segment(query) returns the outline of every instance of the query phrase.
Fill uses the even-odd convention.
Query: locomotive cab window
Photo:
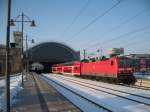
[[[123,59],[119,59],[118,62],[120,66],[131,66],[132,65],[132,61],[130,59],[124,58]]]

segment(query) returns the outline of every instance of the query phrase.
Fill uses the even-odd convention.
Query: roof
[[[150,58],[150,54],[128,54],[130,55],[126,55],[133,58]]]
[[[46,42],[39,44],[33,47],[28,50],[28,53],[30,61],[37,62],[41,62],[60,63],[71,61],[78,60],[80,59],[79,54],[80,53],[78,53],[68,46],[64,44],[56,42]]]

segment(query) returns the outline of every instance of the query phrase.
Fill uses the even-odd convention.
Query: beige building
[[[13,34],[15,45],[16,48],[21,48],[22,38],[21,40],[22,33],[18,31],[14,32]]]
[[[10,48],[10,56],[9,65],[9,69],[11,74],[21,72],[21,66],[22,68],[21,59],[21,32],[17,32],[19,31],[15,32],[14,33],[14,41],[16,46]],[[4,45],[0,45],[0,76],[5,74],[6,58],[6,47]]]

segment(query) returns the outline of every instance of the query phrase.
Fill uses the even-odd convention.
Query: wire
[[[123,45],[124,47],[132,45],[136,45],[136,43],[146,42],[150,42],[150,39],[147,39],[143,40],[139,40],[135,42],[129,43]],[[138,45],[139,45],[139,44],[138,43]]]
[[[149,35],[150,32],[148,31],[148,32],[145,32],[143,31],[142,33],[139,34],[138,32],[136,35],[133,36],[129,36],[128,38],[123,38],[122,43],[119,41],[117,43],[115,43],[118,47],[119,45],[122,46],[122,43],[126,42],[125,43],[131,43],[131,39],[132,41],[137,40],[138,38],[143,36],[143,34],[146,34]],[[130,41],[129,41],[130,40]],[[116,41],[115,42],[116,42]]]
[[[135,15],[128,19],[123,22],[110,30],[105,32],[101,35],[101,37],[111,33],[115,31],[116,29],[120,29],[119,28],[127,23],[131,22],[133,20],[137,17],[144,13],[145,13],[145,12],[150,10],[150,8],[147,8],[143,10],[135,14]],[[86,44],[82,45],[85,46],[87,44],[88,44],[93,40],[89,40]],[[97,41],[99,38],[100,37],[93,39]]]
[[[107,40],[102,43],[106,43],[105,42],[109,43],[115,40],[121,39],[122,37],[130,35],[135,33],[140,32],[146,29],[149,29],[150,27],[150,25],[146,26],[142,28],[137,29],[126,33],[114,38],[110,39]]]
[[[134,33],[141,32],[142,31],[150,28],[150,25],[144,27],[131,31],[126,33],[114,38],[106,40],[101,43],[102,42],[99,42],[90,46],[84,49],[87,49],[93,46],[96,46],[100,44],[100,45],[104,44],[105,45],[116,40],[118,40],[122,38],[123,37],[134,34]]]
[[[75,39],[75,37],[85,30],[94,23],[98,20],[104,16],[113,9],[119,5],[122,1],[123,0],[121,0],[119,1],[110,8],[108,9],[103,13],[95,18],[85,26],[79,31],[72,36],[69,40],[66,40],[67,42],[73,39]]]
[[[61,37],[64,37],[65,33],[72,27],[70,26],[74,26],[73,25],[81,15],[86,9],[90,2],[89,1],[91,0],[87,0],[86,4],[85,4],[79,12],[74,18],[72,22],[70,24],[64,31]]]
[[[146,43],[142,44],[141,43],[145,42],[150,42],[150,39],[147,39],[139,41],[126,44],[123,46],[125,48],[129,46],[133,46],[137,45],[139,46],[135,46],[138,47],[140,46],[139,45],[142,46],[140,45],[143,45],[145,46],[145,44]],[[139,43],[140,43],[140,44],[137,44]],[[131,50],[131,49],[130,48],[130,50]],[[135,51],[135,50],[134,49],[134,51]],[[129,52],[129,51],[128,50],[128,52]],[[137,51],[136,50],[136,52],[137,52]],[[132,51],[132,53],[133,53],[133,52]],[[144,48],[145,48],[145,47],[144,47]]]

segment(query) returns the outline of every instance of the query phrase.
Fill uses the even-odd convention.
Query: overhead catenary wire
[[[118,41],[114,41],[115,43],[115,45],[119,46],[120,45],[121,46],[125,44],[131,43],[133,41],[140,39],[141,36],[143,39],[143,35],[147,34],[148,36],[150,33],[149,28],[148,30],[147,28],[148,32],[145,32],[145,30],[141,31],[139,35],[139,33],[135,33],[137,34],[133,36],[128,36],[128,38],[122,38],[123,40]],[[129,42],[129,40],[130,40],[130,41]],[[120,42],[121,41],[123,42]]]
[[[85,4],[74,18],[73,20],[69,25],[64,31],[61,36],[64,37],[65,33],[69,31],[67,30],[71,30],[70,29],[77,20],[82,14],[86,9],[90,2],[90,0],[87,0],[87,2]]]
[[[141,47],[141,45],[143,46],[144,45],[145,46],[145,43],[150,43],[150,39],[144,39],[144,40],[133,42],[132,43],[128,43],[122,46],[126,49],[128,46],[129,46],[134,46],[138,44],[139,45],[135,47]],[[144,44],[141,44],[142,43],[144,42]],[[144,47],[145,50],[146,47]],[[131,51],[131,47],[130,48]],[[144,48],[142,48],[142,49],[143,49]],[[148,48],[148,50],[149,50],[149,49]],[[135,51],[135,50],[134,49],[134,51]],[[129,51],[128,50],[128,52],[129,52]],[[137,51],[136,50],[136,52],[137,52]],[[132,51],[132,53],[133,53],[133,52]]]
[[[100,45],[104,44],[105,45],[109,43],[111,43],[116,40],[116,41],[126,36],[128,36],[138,32],[141,32],[142,31],[150,28],[150,25],[146,25],[148,26],[145,26],[141,28],[136,29],[132,31],[128,32],[116,37],[109,39],[106,40],[102,42],[97,42],[97,43],[87,47],[84,49],[88,49],[94,46]]]
[[[130,46],[134,46],[138,45],[139,48],[139,44],[141,46],[142,45],[146,45],[144,44],[146,43],[142,44],[143,42],[150,43],[150,39],[143,39],[145,40],[140,40],[132,42],[126,43],[120,46],[126,49],[126,47]],[[101,56],[103,56],[103,52],[102,48],[100,48],[101,52]],[[85,50],[85,49],[84,48],[84,50]],[[92,52],[93,54],[93,51]],[[89,54],[90,54],[90,53],[89,52]]]
[[[101,37],[111,33],[123,26],[134,20],[136,18],[142,14],[148,12],[146,11],[150,11],[150,8],[145,8],[147,9],[144,9],[134,15],[128,19],[121,23],[115,27],[111,29],[108,31],[104,32],[101,36]],[[81,47],[86,45],[90,43],[90,42],[94,40],[88,40],[90,41],[86,42],[87,43],[81,46]],[[93,39],[97,41],[99,38],[100,37]]]
[[[147,42],[149,42],[150,44],[150,39],[145,39],[143,40],[139,40],[135,42],[134,42],[127,43],[121,46],[125,47],[133,45],[136,45],[136,43]],[[139,44],[138,43],[138,45],[139,45]],[[142,44],[141,43],[141,45],[142,45]]]
[[[113,9],[119,5],[123,0],[119,0],[118,2],[114,4],[111,8],[108,9],[100,15],[96,17],[85,26],[72,36],[71,35],[70,39],[66,40],[67,42],[72,40],[73,38],[74,40],[76,36],[77,38],[77,34],[78,35],[85,30],[94,23],[101,18],[111,11]]]

